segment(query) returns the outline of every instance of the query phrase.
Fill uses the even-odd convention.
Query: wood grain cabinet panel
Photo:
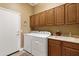
[[[34,18],[35,26],[33,27],[39,27],[41,25],[39,24],[40,18],[39,20],[40,16],[39,14],[35,14],[35,20]]]
[[[64,24],[64,5],[62,5],[55,8],[55,23],[56,25],[60,25]]]
[[[30,17],[30,27],[32,27],[32,29],[35,25],[35,16],[33,15],[31,16]]]
[[[45,16],[46,13],[44,12],[40,12],[42,13],[39,13],[40,18],[38,19],[40,19],[39,22],[41,27],[46,25],[46,21]]]
[[[77,23],[79,23],[79,3],[77,3]]]
[[[51,55],[52,51],[51,53],[51,47],[52,46],[48,45],[48,56],[52,56],[52,53]]]
[[[62,55],[65,56],[79,56],[79,44],[75,43],[67,42],[62,42]]]
[[[77,15],[77,11],[76,4],[74,3],[70,3],[72,4],[66,4],[65,7],[65,20],[66,24],[75,24],[76,22]]]
[[[30,16],[30,25],[32,28],[39,27],[39,19],[40,21],[39,16],[40,18],[39,14],[35,14],[35,15]]]
[[[49,41],[49,45],[61,45],[61,42],[57,40],[53,39],[54,40],[50,39],[49,39],[48,43]]]
[[[52,56],[61,56],[61,46],[57,45],[51,45],[53,46],[49,46],[49,54],[47,55]]]
[[[49,39],[48,42],[48,55],[51,56],[61,56],[61,45],[59,44],[62,42],[59,41]],[[58,41],[59,43],[57,44]],[[55,42],[56,42],[57,43],[55,43]]]
[[[55,20],[54,9],[50,9],[46,11],[46,25],[48,26],[55,25]]]
[[[75,49],[79,50],[79,44],[75,43],[67,42],[62,42],[63,46]]]
[[[48,56],[79,56],[79,44],[78,43],[74,43],[63,41],[56,40],[54,39],[49,39],[48,42]]]
[[[62,55],[65,56],[79,56],[79,50],[74,49],[66,47],[62,47]]]

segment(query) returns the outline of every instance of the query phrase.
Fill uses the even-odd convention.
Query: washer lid
[[[29,35],[38,37],[45,38],[49,37],[51,34],[50,32],[46,31],[41,31],[39,32],[33,32],[25,34],[24,33],[24,37],[25,35]]]

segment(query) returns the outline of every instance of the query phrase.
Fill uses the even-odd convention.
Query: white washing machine
[[[37,56],[47,56],[48,54],[48,36],[52,35],[49,33],[51,32],[41,31],[37,33],[29,33],[24,36],[24,49],[32,54],[32,55]]]

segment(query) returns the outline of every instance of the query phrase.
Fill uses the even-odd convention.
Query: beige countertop
[[[75,43],[79,43],[79,38],[72,37],[60,36],[50,36],[47,38],[52,39],[63,41],[71,42]]]

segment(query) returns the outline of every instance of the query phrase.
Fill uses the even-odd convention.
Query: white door
[[[19,48],[19,44],[20,36],[16,34],[19,34],[20,26],[20,14],[14,11],[2,8],[0,8],[0,55],[7,55],[12,53],[18,50]]]

